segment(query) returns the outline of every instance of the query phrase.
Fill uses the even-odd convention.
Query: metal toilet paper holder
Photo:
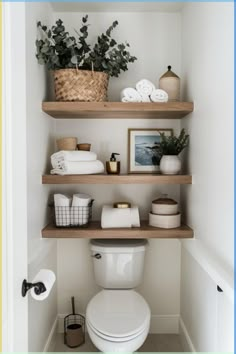
[[[28,280],[24,279],[22,285],[22,287],[21,291],[22,297],[25,297],[27,293],[30,289],[34,288],[34,291],[36,295],[39,295],[47,290],[43,282],[31,283],[26,281]]]

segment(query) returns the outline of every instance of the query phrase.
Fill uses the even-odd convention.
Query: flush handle
[[[101,254],[97,253],[91,256],[92,257],[97,259],[101,259],[102,258]]]

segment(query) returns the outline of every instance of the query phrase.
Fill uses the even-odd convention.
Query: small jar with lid
[[[179,101],[180,99],[180,78],[171,70],[171,66],[168,66],[168,71],[166,72],[160,77],[159,82],[159,88],[167,92],[168,96],[168,101]]]

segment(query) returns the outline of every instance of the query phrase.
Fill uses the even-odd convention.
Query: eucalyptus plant
[[[98,36],[93,47],[87,43],[88,33],[88,15],[82,17],[82,24],[79,31],[75,30],[75,35],[71,36],[66,30],[62,20],[57,20],[55,25],[49,29],[39,21],[37,24],[41,38],[36,40],[36,54],[39,64],[45,65],[49,70],[53,70],[69,68],[78,68],[82,70],[93,70],[107,73],[110,76],[118,77],[121,72],[128,70],[128,63],[134,62],[137,58],[131,55],[128,50],[130,44],[126,43],[117,43],[112,36],[112,32],[118,24],[118,21],[114,21],[110,27],[105,32]]]
[[[163,155],[178,155],[182,150],[188,146],[189,142],[189,135],[185,133],[185,129],[182,129],[178,137],[174,136],[165,136],[165,133],[160,133],[161,139],[159,147],[159,152]]]

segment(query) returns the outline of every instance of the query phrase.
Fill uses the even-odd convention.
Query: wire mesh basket
[[[88,206],[71,206],[73,207],[65,206],[54,206],[54,223],[57,227],[61,227],[65,228],[66,227],[70,228],[75,227],[77,228],[88,227],[90,220],[91,222],[92,214],[92,207],[94,199],[89,204]]]

